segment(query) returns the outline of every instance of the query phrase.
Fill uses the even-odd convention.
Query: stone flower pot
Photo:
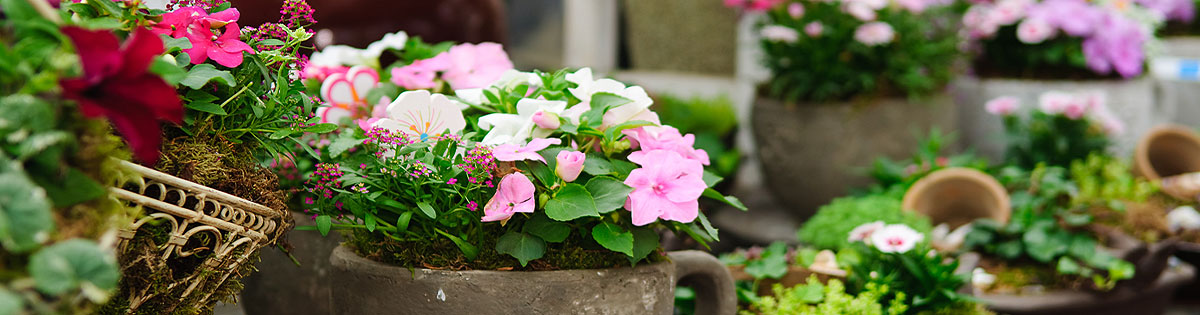
[[[946,168],[932,173],[919,180],[905,193],[902,203],[902,209],[917,212],[929,217],[934,225],[945,223],[953,229],[981,218],[989,218],[1001,223],[1006,223],[1011,215],[1011,211],[1009,195],[1002,185],[988,174],[970,168]]]
[[[325,238],[316,231],[300,230],[292,230],[285,237],[292,246],[291,257],[279,250],[273,249],[264,250],[259,255],[260,260],[254,267],[259,271],[248,276],[243,280],[244,288],[241,294],[241,305],[247,314],[301,314],[324,315],[333,313],[330,284],[331,278],[330,254],[342,242],[340,233],[332,233]],[[310,222],[308,215],[298,212],[291,212],[294,222]]]
[[[1153,126],[1169,121],[1175,110],[1167,105],[1156,102],[1155,81],[1146,77],[1129,80],[1103,80],[1079,81],[1034,80],[961,77],[953,85],[959,107],[958,127],[961,131],[960,141],[976,149],[979,154],[995,161],[1001,161],[1005,148],[1004,130],[1001,118],[987,112],[983,105],[988,101],[1005,95],[1020,98],[1023,112],[1037,108],[1039,95],[1048,91],[1078,92],[1085,91],[1104,91],[1107,97],[1107,106],[1125,123],[1126,131],[1121,135],[1114,137],[1114,150],[1118,155],[1127,156],[1132,152],[1137,141]]]
[[[888,98],[862,102],[848,102],[817,104],[789,104],[763,97],[758,98],[753,108],[751,125],[755,136],[757,155],[761,161],[766,186],[783,206],[792,210],[799,219],[807,219],[820,207],[836,197],[846,195],[851,189],[865,187],[873,181],[864,174],[877,157],[884,156],[894,159],[909,156],[920,140],[933,126],[946,133],[954,130],[954,107],[950,98],[944,95],[937,96],[915,102],[900,98]]]
[[[335,275],[332,282],[334,314],[655,314],[664,315],[673,313],[674,288],[681,280],[688,281],[697,292],[696,309],[699,314],[734,314],[736,307],[733,280],[723,264],[709,254],[697,251],[669,252],[667,262],[612,269],[541,271],[496,271],[484,270],[452,271],[417,268],[413,269],[383,264],[360,256],[346,246],[338,246],[330,258]]]

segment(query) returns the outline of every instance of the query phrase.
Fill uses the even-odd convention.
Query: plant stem
[[[27,0],[28,3],[41,15],[48,20],[56,24],[61,24],[62,22],[55,9],[51,7],[48,1],[42,0]]]

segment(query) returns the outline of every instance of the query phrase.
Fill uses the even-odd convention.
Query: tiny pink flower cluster
[[[467,151],[463,158],[461,163],[456,165],[466,173],[470,184],[479,184],[488,183],[490,187],[494,172],[498,170],[497,161],[493,158],[491,147],[477,143],[473,148]]]
[[[340,187],[341,183],[339,179],[345,173],[340,170],[340,164],[334,163],[320,163],[316,165],[317,169],[313,173],[308,184],[312,186],[309,191],[314,194],[326,198],[333,198],[333,189]]]
[[[1038,96],[1039,110],[1045,114],[1054,115],[1062,115],[1071,119],[1081,119],[1089,116],[1109,135],[1121,135],[1125,130],[1124,124],[1108,106],[1105,94],[1100,91],[1079,92],[1075,94],[1058,91],[1050,91]],[[985,105],[985,109],[990,113],[995,115],[1006,116],[1015,114],[1021,106],[1020,99],[1010,96],[1004,96],[988,101]]]

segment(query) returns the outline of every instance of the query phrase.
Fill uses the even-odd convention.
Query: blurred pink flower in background
[[[822,35],[824,31],[824,26],[822,23],[813,21],[805,25],[804,30],[807,35],[811,37],[818,37]]]
[[[799,37],[797,31],[789,27],[778,25],[769,25],[763,27],[760,31],[760,35],[768,40],[786,43],[793,43],[797,41]]]
[[[996,115],[1013,115],[1020,107],[1020,101],[1018,98],[1010,96],[1002,96],[989,101],[985,105],[985,109],[990,113]]]
[[[891,25],[884,22],[872,22],[861,25],[857,28],[854,35],[855,40],[868,46],[877,46],[889,43],[894,40],[895,33]]]
[[[486,42],[478,44],[463,43],[455,46],[443,54],[448,56],[448,66],[442,77],[455,89],[481,88],[489,85],[500,78],[506,71],[513,69],[513,65],[502,45],[495,43]]]

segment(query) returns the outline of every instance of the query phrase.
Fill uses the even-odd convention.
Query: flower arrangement
[[[1083,159],[1094,153],[1104,153],[1111,141],[1108,137],[1124,133],[1124,124],[1108,109],[1104,93],[1097,91],[1070,93],[1051,91],[1042,94],[1038,100],[1038,108],[1030,111],[1030,117],[1026,120],[1019,119],[1016,115],[1022,105],[1016,97],[1002,97],[991,100],[985,104],[987,111],[993,114],[1002,116],[1008,142],[1005,160],[1009,163],[1029,170],[1041,163],[1053,166],[1069,166],[1071,161]]]
[[[857,96],[921,96],[937,91],[951,78],[953,61],[958,55],[957,36],[947,17],[950,9],[947,3],[929,0],[894,1],[847,0],[843,1],[749,1],[751,10],[768,9],[759,28],[766,66],[774,77],[762,88],[766,95],[790,102],[816,102],[845,100]]]
[[[312,178],[310,191],[316,196],[309,205],[319,231],[326,233],[332,229],[354,230],[351,242],[362,255],[401,265],[485,269],[509,269],[517,267],[534,269],[595,268],[659,259],[649,254],[659,249],[657,227],[689,234],[702,242],[716,240],[716,231],[698,209],[698,199],[704,195],[745,209],[736,198],[724,196],[709,188],[721,179],[703,169],[709,162],[706,152],[694,148],[694,135],[682,135],[675,128],[659,124],[645,90],[608,79],[594,79],[589,68],[574,72],[532,73],[508,71],[486,86],[456,90],[454,98],[420,89],[402,92],[367,129],[352,127],[344,130],[329,146],[330,160],[320,165]]]
[[[1148,48],[1155,40],[1154,33],[1161,22],[1162,14],[1144,8],[1140,2],[1124,1],[1042,0],[1001,0],[979,2],[972,5],[963,16],[965,31],[976,51],[975,68],[979,75],[1024,78],[1081,78],[1110,77],[1133,78],[1143,73]]]
[[[935,311],[960,308],[969,309],[976,309],[969,298],[956,291],[967,282],[967,275],[954,274],[959,264],[954,259],[946,264],[946,257],[930,248],[925,239],[925,235],[903,224],[886,224],[882,221],[875,221],[858,226],[849,233],[848,240],[854,244],[860,258],[850,267],[851,275],[849,279],[860,290],[868,290],[872,287],[886,286],[891,288],[894,293],[884,293],[880,300],[907,305],[910,312]]]

